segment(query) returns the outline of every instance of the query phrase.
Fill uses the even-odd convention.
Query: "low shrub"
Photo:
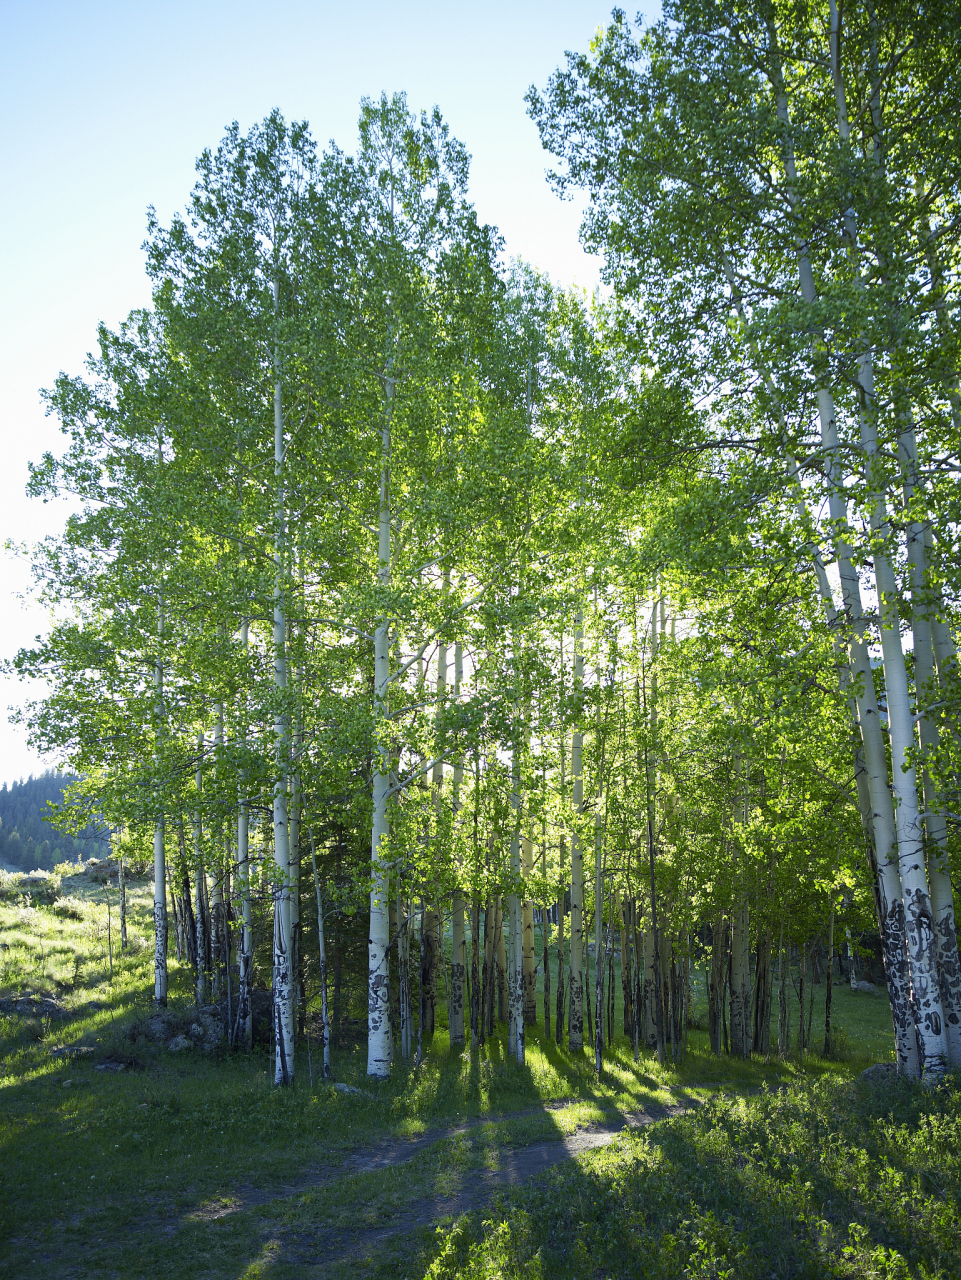
[[[61,918],[82,921],[86,918],[88,910],[87,906],[82,900],[72,896],[60,896],[53,903],[53,912]]]

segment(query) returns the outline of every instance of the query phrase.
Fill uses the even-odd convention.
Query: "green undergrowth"
[[[661,1235],[689,1241],[694,1260],[709,1219],[732,1232],[724,1197],[746,1178],[787,1178],[756,1163],[730,1172],[721,1133],[776,1105],[813,1107],[832,1095],[866,1123],[871,1104],[847,1080],[870,1062],[891,1058],[891,1033],[885,998],[835,990],[835,1026],[843,1027],[840,1056],[738,1061],[711,1055],[705,1032],[692,1027],[684,1063],[660,1066],[648,1051],[636,1062],[623,1036],[609,1050],[599,1079],[588,1053],[572,1054],[532,1028],[524,1067],[508,1059],[501,1030],[479,1051],[450,1049],[440,1006],[439,1029],[419,1066],[397,1061],[389,1081],[367,1081],[364,1045],[334,1051],[334,1077],[361,1092],[341,1093],[320,1081],[318,1046],[300,1041],[295,1085],[286,1091],[273,1088],[268,1053],[173,1053],[130,1032],[152,1009],[151,887],[132,885],[129,897],[129,948],[119,952],[116,891],[75,879],[48,887],[43,899],[17,894],[0,899],[0,999],[29,996],[38,1002],[38,1015],[0,1014],[0,1274],[209,1278],[326,1275],[325,1240],[337,1233],[402,1224],[417,1203],[445,1204],[526,1145],[556,1141],[589,1124],[620,1124],[639,1111],[662,1115],[670,1104],[710,1102],[709,1111],[620,1139],[615,1148],[567,1163],[493,1219],[488,1246],[479,1221],[469,1215],[447,1224],[439,1237],[421,1226],[377,1247],[374,1257],[394,1258],[392,1276],[435,1274],[542,1274],[510,1268],[495,1248],[529,1269],[555,1233],[571,1259],[580,1243],[594,1255],[591,1231],[606,1229],[585,1210],[548,1226],[550,1186],[564,1199],[586,1184],[603,1186],[609,1213],[645,1168],[667,1178],[665,1136],[697,1153],[709,1140],[722,1145],[698,1176],[711,1193],[695,1191],[690,1155],[664,1185],[665,1206],[690,1202],[676,1222],[665,1207]],[[478,1119],[486,1121],[425,1146],[402,1166],[350,1171],[321,1186],[351,1155],[434,1135]],[[170,1003],[189,1015],[192,975],[172,961]],[[796,1186],[789,1202],[765,1191],[766,1214],[790,1214],[802,1203]],[[804,1213],[828,1220],[819,1182],[813,1184]],[[687,1268],[609,1274],[722,1276]],[[800,1134],[788,1137],[804,1169],[811,1143]],[[159,1254],[145,1243],[160,1228],[165,1243]],[[795,1114],[789,1109],[767,1113],[773,1125]],[[899,1107],[935,1105],[903,1096]],[[874,1233],[873,1219],[849,1218]],[[543,1274],[565,1274],[555,1259]],[[787,1088],[787,1097],[754,1093]],[[711,1102],[743,1094],[746,1102]],[[846,1234],[843,1247],[863,1247]]]
[[[718,1098],[691,1116],[620,1136],[614,1145],[558,1167],[529,1186],[501,1196],[494,1210],[442,1224],[409,1275],[438,1280],[635,1277],[639,1280],[766,1280],[770,1278],[886,1280],[909,1276],[924,1280],[951,1280],[961,1274],[961,1088],[957,1079],[932,1092],[904,1083],[885,1088],[827,1080],[805,1082],[785,1092],[738,1099]],[[370,1274],[389,1273],[378,1265]]]

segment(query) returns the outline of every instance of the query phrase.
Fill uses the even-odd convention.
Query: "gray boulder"
[[[867,1083],[880,1087],[893,1083],[897,1078],[897,1067],[895,1063],[883,1063],[873,1065],[862,1072],[860,1078]]]

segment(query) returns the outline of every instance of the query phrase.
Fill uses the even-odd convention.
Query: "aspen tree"
[[[674,117],[669,111],[662,114],[641,112],[640,119],[658,120],[658,126],[673,126],[675,119],[700,127],[701,132],[692,139],[694,147],[673,146],[673,155],[686,158],[692,154],[696,157],[690,173],[719,175],[714,189],[728,181],[747,197],[741,209],[756,208],[761,215],[753,223],[739,214],[730,221],[734,238],[743,237],[745,255],[753,255],[752,265],[746,272],[745,279],[769,268],[783,275],[785,258],[782,248],[792,238],[791,250],[799,267],[802,300],[810,317],[826,314],[822,299],[810,285],[810,241],[806,237],[806,225],[825,225],[821,212],[810,211],[795,198],[800,189],[791,173],[791,128],[781,84],[780,55],[777,49],[775,23],[782,20],[771,5],[763,6],[760,34],[752,25],[755,16],[718,11],[705,28],[692,6],[678,4],[672,11],[679,20],[678,29],[670,32],[664,27],[655,34],[662,60],[651,65],[680,73],[677,85],[684,83],[684,59],[692,57],[699,46],[707,48],[706,41],[713,38],[719,64],[732,69],[723,77],[731,91],[724,96],[733,106],[730,121],[748,100],[755,120],[765,109],[763,103],[754,106],[759,83],[767,76],[772,87],[778,123],[777,140],[785,160],[785,181],[778,194],[787,201],[780,211],[784,234],[780,242],[772,235],[765,244],[757,235],[758,230],[777,227],[772,205],[770,218],[765,203],[773,187],[752,188],[745,182],[747,151],[741,140],[753,136],[750,130],[740,134],[736,125],[723,130],[723,151],[717,150],[717,166],[696,151],[702,144],[710,153],[722,135],[709,118],[711,111],[717,116],[716,108],[708,106],[711,90],[698,97],[693,91],[687,100],[676,98],[682,110]],[[885,945],[892,1010],[898,1042],[899,1059],[904,1070],[913,1071],[911,1042],[913,1035],[903,972],[905,925],[900,923],[902,895],[907,914],[906,925],[921,952],[910,960],[925,1001],[930,1005],[926,1018],[929,1025],[921,1039],[927,1038],[926,1055],[934,1075],[938,1073],[941,1053],[935,1027],[940,1018],[936,988],[932,987],[931,947],[923,941],[924,923],[915,926],[910,920],[924,921],[928,910],[925,887],[918,879],[924,868],[916,855],[917,842],[912,834],[911,809],[918,807],[907,794],[908,779],[897,779],[908,805],[893,837],[903,835],[899,853],[888,836],[888,825],[884,809],[889,803],[881,792],[889,784],[886,766],[882,771],[883,753],[867,707],[861,706],[859,720],[865,743],[865,759],[872,790],[872,808],[881,813],[880,831],[874,831],[879,851],[877,856],[880,902],[879,916]],[[609,100],[610,112],[601,111],[596,117],[608,119],[607,138],[615,138],[626,116],[624,112],[634,93],[658,95],[664,89],[669,97],[673,90],[666,77],[658,83],[656,77],[608,76],[608,71],[620,65],[622,69],[639,56],[639,48],[631,43],[622,16],[617,15],[615,22],[595,49],[592,61],[572,57],[566,79],[561,74],[553,84],[558,88],[580,82],[587,90],[581,98],[567,93],[566,104],[578,103],[573,109],[562,107],[558,96],[547,106],[533,93],[530,100],[544,136],[549,137],[555,148],[574,161],[576,178],[587,176],[588,170],[584,163],[587,152],[569,144],[577,132],[559,129],[564,117],[582,111],[582,104],[605,98]],[[620,160],[607,170],[592,157],[591,164],[593,174],[614,175],[612,182],[607,176],[600,181],[606,187],[600,206],[595,202],[591,219],[592,232],[600,242],[606,237],[616,241],[622,234],[610,217],[611,212],[622,200],[620,225],[625,231],[620,262],[635,264],[640,261],[638,250],[641,241],[665,278],[677,279],[677,270],[673,266],[666,270],[658,254],[667,244],[656,245],[637,215],[649,212],[653,205],[643,206],[648,190],[656,199],[661,170],[655,164],[646,171],[653,177],[646,191],[644,146],[652,143],[655,152],[664,142],[649,129],[642,142],[635,137],[627,160],[641,181],[632,185],[630,198],[626,196],[626,187],[618,189]],[[848,526],[847,515],[835,504],[831,512],[835,556],[840,568],[845,604],[855,632],[860,627],[860,600],[855,598],[855,590],[859,588],[856,569],[848,574],[845,562],[851,555],[839,554],[835,529],[843,534]],[[822,435],[828,463],[838,469],[838,452],[831,453],[832,423],[836,416],[836,405],[832,402],[826,366],[815,361]],[[690,185],[689,209],[697,210],[696,217],[713,223],[711,233],[718,228],[714,212],[735,208],[738,197],[704,201],[702,181]],[[888,667],[895,692],[895,702],[900,706],[902,700],[897,691],[902,684],[900,668],[903,664],[903,649],[893,647],[895,626],[889,625]],[[888,581],[891,591],[882,586],[881,595],[887,599],[883,615],[890,624],[894,619],[896,583]],[[909,883],[903,887],[893,873],[904,869]],[[811,77],[807,77],[802,90],[812,102]],[[858,668],[857,644],[852,646],[852,671]],[[886,577],[887,565],[883,548],[880,567],[882,580]],[[894,60],[884,73],[893,75],[899,61]],[[804,189],[805,199],[814,188],[807,178]],[[775,288],[781,289],[781,282],[772,274],[769,278]],[[807,128],[805,138],[818,137],[817,131]],[[833,481],[828,493],[838,494],[838,483]],[[672,216],[676,215],[676,198],[672,195]],[[844,218],[838,215],[836,225],[841,231]],[[708,109],[702,118],[697,117],[702,105]],[[868,680],[872,679],[869,664],[864,664]],[[687,89],[694,90],[694,81],[687,80]],[[810,326],[801,326],[799,331],[811,332]],[[881,512],[875,507],[874,514],[877,522]],[[634,162],[637,156],[643,157],[639,166]],[[853,307],[848,314],[859,316]],[[679,189],[675,178],[674,193]],[[889,102],[899,101],[895,95]],[[875,526],[879,532],[882,521]]]
[[[583,788],[583,736],[575,720],[571,751],[572,795],[574,822],[571,834],[571,925],[569,975],[568,1045],[572,1052],[582,1050],[584,1042],[584,890],[583,843],[581,820],[584,809]],[[573,633],[574,656],[573,691],[576,700],[583,698],[584,657],[582,649],[583,633],[583,613],[579,608]],[[576,712],[578,721],[581,715],[579,705]]]
[[[451,1044],[465,1044],[465,997],[466,951],[465,922],[466,903],[459,881],[453,895],[452,916],[451,1000],[448,1015]],[[462,806],[461,795],[464,771],[462,755],[457,755],[453,769],[452,803],[452,832],[456,835],[459,818]],[[456,705],[460,701],[463,678],[463,643],[457,640],[454,650],[454,676],[453,697]],[[476,983],[476,964],[474,982]]]
[[[167,950],[168,932],[166,890],[165,824],[162,809],[155,816],[153,848],[154,890],[153,912],[154,924],[154,1001],[159,1008],[167,1004],[168,979]],[[157,723],[156,734],[161,734],[164,720],[164,669],[162,659],[158,654],[154,669],[155,712]],[[159,599],[158,618],[159,639],[163,636],[163,607],[162,595]],[[162,442],[158,446],[158,461],[162,462]]]

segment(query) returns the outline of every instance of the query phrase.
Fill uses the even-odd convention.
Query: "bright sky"
[[[27,462],[62,446],[56,423],[44,417],[37,390],[51,385],[59,370],[79,374],[100,320],[112,327],[129,311],[150,301],[142,254],[146,207],[153,203],[163,222],[184,205],[193,180],[195,158],[235,119],[246,129],[277,105],[288,119],[307,119],[321,147],[330,139],[353,151],[359,98],[404,89],[414,110],[437,106],[472,155],[472,192],[480,217],[501,227],[509,252],[526,258],[561,282],[594,287],[599,267],[578,245],[579,206],[557,200],[542,176],[548,163],[522,101],[530,83],[542,88],[568,49],[583,50],[609,13],[612,0],[488,0],[486,4],[369,1],[355,8],[328,0],[275,0],[269,5],[242,0],[33,0],[28,4],[0,3],[0,170],[7,195],[0,205],[0,256],[5,304],[0,312],[0,430],[4,462],[0,475],[0,541],[31,542],[59,529],[64,511],[25,499]],[[47,617],[36,605],[25,610],[15,597],[30,581],[24,564],[8,553],[0,559],[0,656],[8,657],[43,630]],[[29,695],[16,681],[0,681],[0,782],[45,767],[3,712]]]

